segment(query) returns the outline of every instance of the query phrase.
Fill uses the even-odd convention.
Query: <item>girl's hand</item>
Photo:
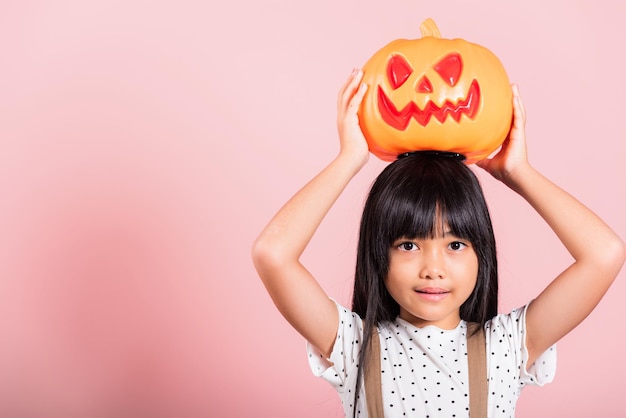
[[[484,159],[476,163],[480,167],[488,172],[497,179],[510,186],[513,180],[514,175],[519,168],[528,165],[526,146],[525,129],[526,117],[524,107],[520,97],[517,85],[512,85],[513,97],[513,119],[511,129],[501,148],[497,154],[491,158]]]
[[[340,141],[340,154],[348,155],[357,159],[360,163],[365,164],[369,157],[369,152],[368,145],[361,130],[357,113],[363,98],[367,89],[367,85],[360,83],[363,75],[361,70],[355,69],[338,94],[338,101],[337,124]]]

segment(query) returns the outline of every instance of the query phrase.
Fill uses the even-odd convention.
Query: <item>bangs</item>
[[[463,162],[447,159],[409,157],[392,163],[403,166],[390,171],[390,178],[385,179],[387,187],[378,191],[375,184],[372,191],[376,208],[373,212],[377,219],[371,219],[377,226],[378,235],[388,247],[399,238],[433,238],[449,232],[474,244],[479,241],[489,216],[482,195],[482,191],[474,174]]]
[[[477,236],[476,232],[481,226],[476,217],[471,215],[470,206],[467,197],[467,192],[453,190],[441,187],[435,192],[429,186],[430,191],[426,192],[417,188],[405,190],[398,198],[396,204],[391,205],[387,220],[388,224],[388,233],[386,240],[390,245],[398,239],[403,237],[411,239],[415,238],[422,239],[440,237],[447,233],[451,233],[457,237],[471,241]]]

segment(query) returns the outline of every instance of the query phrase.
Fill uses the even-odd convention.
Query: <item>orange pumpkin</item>
[[[468,165],[488,156],[502,144],[510,129],[512,114],[512,95],[510,83],[505,70],[498,58],[486,48],[462,39],[442,39],[436,24],[429,18],[420,27],[422,38],[409,40],[401,39],[393,41],[375,53],[363,67],[363,80],[369,87],[359,110],[360,124],[372,152],[383,160],[390,161],[405,152],[428,150],[446,151],[464,154]]]

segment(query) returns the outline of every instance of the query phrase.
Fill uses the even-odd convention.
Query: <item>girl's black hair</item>
[[[372,185],[363,212],[360,228],[352,306],[352,310],[364,320],[364,334],[360,354],[355,396],[355,406],[367,361],[373,327],[382,321],[392,321],[400,314],[400,307],[387,290],[385,283],[389,265],[389,254],[392,244],[401,237],[414,238],[435,237],[441,230],[443,220],[453,234],[470,242],[477,256],[479,265],[476,287],[460,308],[460,318],[466,321],[478,323],[482,326],[497,314],[498,283],[495,239],[487,205],[479,181],[473,172],[462,160],[432,153],[416,153],[398,159],[386,167]]]

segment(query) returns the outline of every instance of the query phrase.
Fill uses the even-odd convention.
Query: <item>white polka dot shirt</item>
[[[466,335],[466,324],[463,320],[454,330],[442,330],[434,326],[418,328],[397,317],[396,321],[380,324],[379,329],[381,351],[382,395],[385,417],[412,417],[449,418],[468,417],[469,399]],[[505,315],[498,315],[486,324],[486,338],[488,379],[488,413],[490,418],[514,417],[516,403],[522,388],[528,384],[543,386],[553,380],[556,369],[556,347],[552,347],[541,355],[530,368],[525,365],[528,356],[524,341],[526,306]],[[354,402],[354,394],[363,330],[362,320],[355,314],[338,304],[340,320],[337,337],[330,359],[324,359],[312,345],[307,345],[310,366],[314,374],[327,380],[337,391],[341,399],[346,417],[352,417]],[[368,417],[363,387],[357,405],[357,417]]]

